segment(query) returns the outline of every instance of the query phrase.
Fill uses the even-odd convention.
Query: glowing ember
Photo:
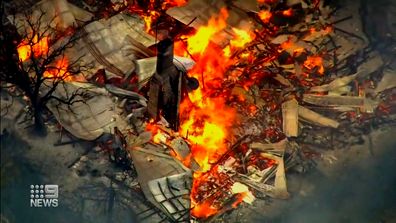
[[[258,3],[273,3],[279,0],[257,0]]]
[[[259,12],[258,15],[261,20],[265,23],[268,23],[270,20],[272,16],[272,13],[271,12],[266,10],[263,10]]]
[[[304,63],[304,67],[305,67],[310,70],[315,69],[313,68],[318,68],[318,73],[322,75],[323,75],[325,70],[323,65],[323,61],[322,57],[318,56],[309,56],[305,62]]]
[[[289,17],[293,15],[293,11],[291,8],[283,11],[282,10],[282,14],[285,16]]]

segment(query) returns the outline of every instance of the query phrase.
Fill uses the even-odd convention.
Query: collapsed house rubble
[[[144,23],[139,14],[121,13],[88,23],[83,30],[83,38],[72,48],[67,51],[66,56],[80,58],[82,63],[90,65],[88,70],[79,74],[80,78],[64,83],[55,90],[56,97],[67,99],[71,93],[80,90],[89,96],[80,103],[65,105],[52,100],[46,105],[61,126],[73,136],[83,140],[103,142],[107,135],[118,135],[112,139],[113,147],[126,151],[129,165],[136,171],[139,185],[147,200],[167,215],[171,222],[209,221],[238,206],[240,202],[252,203],[256,197],[288,199],[287,170],[306,171],[310,158],[305,154],[308,140],[323,146],[320,132],[312,136],[309,132],[319,128],[325,131],[349,131],[346,125],[361,118],[362,123],[366,117],[383,117],[394,120],[395,70],[382,69],[388,65],[376,51],[368,46],[368,41],[363,33],[355,34],[348,32],[349,13],[356,17],[358,12],[341,10],[339,15],[333,16],[333,9],[319,1],[287,1],[283,3],[267,3],[260,1],[204,1],[192,0],[182,6],[171,8],[165,13],[172,19],[199,31],[203,26],[215,29],[208,39],[215,53],[208,55],[219,59],[213,63],[208,59],[197,60],[188,41],[195,34],[184,34],[178,39],[165,38],[160,41],[145,31]],[[207,104],[222,102],[222,106],[217,105],[206,112],[220,113],[226,123],[224,128],[228,130],[220,140],[224,150],[219,149],[211,153],[205,151],[206,158],[199,157],[204,146],[213,143],[200,135],[204,130],[205,123],[214,124],[204,119],[212,114],[203,114],[197,109],[210,107],[202,102],[207,98],[216,98]],[[81,21],[89,21],[93,15],[64,0],[54,1],[46,0],[33,7],[61,8],[60,22],[65,28]],[[226,74],[212,77],[196,72],[198,66],[206,66],[198,71],[210,73],[212,69],[218,69]],[[222,107],[226,105],[232,109],[232,118],[227,119],[229,111]],[[199,113],[202,120],[189,120]],[[204,96],[194,101],[193,94],[200,94]],[[384,73],[381,79],[373,79],[378,73]],[[219,133],[213,130],[208,132],[209,137]],[[175,49],[187,43],[186,49]],[[204,48],[199,57],[205,57]],[[190,127],[185,133],[185,125]]]

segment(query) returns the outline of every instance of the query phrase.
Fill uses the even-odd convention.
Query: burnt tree
[[[57,18],[47,19],[43,10],[27,11],[10,15],[5,12],[2,2],[1,14],[0,35],[1,44],[0,47],[0,78],[2,89],[6,86],[14,86],[21,91],[27,100],[33,114],[35,130],[39,133],[45,133],[43,113],[46,108],[46,103],[50,100],[57,100],[62,103],[66,103],[70,104],[74,103],[74,99],[84,97],[84,91],[75,92],[69,96],[68,100],[58,98],[53,94],[58,87],[68,81],[73,80],[74,76],[87,68],[79,62],[81,58],[67,58],[66,53],[70,48],[72,48],[81,37],[80,27],[59,28],[55,26]]]

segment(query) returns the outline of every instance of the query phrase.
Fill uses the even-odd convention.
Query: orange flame
[[[248,43],[252,41],[254,39],[254,35],[249,33],[248,31],[243,30],[235,28],[232,29],[235,34],[235,38],[230,41],[231,46],[239,48],[244,46]]]
[[[309,56],[306,60],[303,65],[308,69],[311,70],[315,68],[318,68],[318,73],[322,75],[323,75],[325,70],[323,65],[323,61],[322,57],[318,56]]]
[[[33,51],[33,56],[38,57],[39,57],[47,53],[49,49],[48,45],[49,39],[48,37],[44,37],[40,39],[39,40],[37,35],[35,35],[32,39],[31,41],[25,40],[24,40],[17,46],[17,50],[19,58],[22,62],[23,62],[31,58]]]
[[[62,59],[57,60],[55,64],[55,67],[51,67],[47,69],[44,73],[44,77],[49,78],[57,79],[61,79],[67,81],[72,81],[73,79],[71,74],[69,71],[69,63],[67,59],[66,58],[62,58]]]
[[[289,9],[282,11],[282,14],[287,17],[289,17],[293,16],[293,9],[289,8],[291,9]]]
[[[160,17],[161,13],[163,13],[168,9],[172,7],[182,6],[186,4],[188,0],[167,0],[161,1],[161,5],[158,7],[157,3],[159,3],[155,0],[149,0],[148,5],[148,9],[144,10],[140,9],[144,22],[145,22],[146,32],[151,32],[153,23]]]
[[[182,136],[186,137],[190,144],[193,158],[200,166],[202,172],[213,171],[212,166],[227,150],[228,145],[225,139],[232,140],[230,129],[236,121],[236,112],[233,108],[227,107],[226,100],[227,95],[222,90],[222,81],[227,78],[225,74],[228,68],[237,61],[231,58],[232,51],[243,47],[255,37],[247,31],[234,28],[234,39],[230,40],[229,44],[223,49],[215,45],[210,42],[216,34],[226,28],[226,20],[229,12],[225,9],[221,9],[220,14],[211,18],[206,26],[201,26],[193,36],[185,36],[187,46],[182,48],[189,50],[188,51],[196,61],[195,66],[189,71],[189,75],[198,79],[200,83],[200,88],[190,93],[188,98],[182,101],[180,105],[181,123],[179,132]],[[206,218],[218,212],[218,208],[214,207],[211,201],[206,200],[201,202],[196,201],[194,197],[199,191],[198,186],[205,180],[205,176],[195,172],[191,198],[193,206],[192,215]]]
[[[146,32],[150,32],[152,28],[153,21],[158,18],[160,14],[156,11],[151,11],[147,14],[149,15],[143,15],[143,19],[145,23],[146,31]]]
[[[266,10],[263,10],[259,12],[258,15],[261,20],[265,23],[268,23],[270,20],[272,16],[272,13],[270,11]]]
[[[207,26],[202,26],[204,27],[199,28],[195,35],[189,37],[187,41],[189,54],[190,53],[194,55],[195,54],[201,54],[204,52],[208,45],[211,38],[217,33],[225,28],[227,24],[226,25],[226,20],[228,16],[228,11],[224,8],[222,8],[218,17],[211,17],[209,21]]]

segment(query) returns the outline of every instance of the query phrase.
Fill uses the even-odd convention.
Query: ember
[[[272,16],[272,13],[270,11],[264,10],[262,12],[261,10],[258,14],[261,20],[265,23],[269,23],[270,20]]]
[[[323,64],[323,59],[319,56],[311,56],[307,58],[307,59],[304,63],[304,65],[307,69],[312,70],[315,68],[318,68],[318,73],[322,75],[323,75],[325,70]]]

